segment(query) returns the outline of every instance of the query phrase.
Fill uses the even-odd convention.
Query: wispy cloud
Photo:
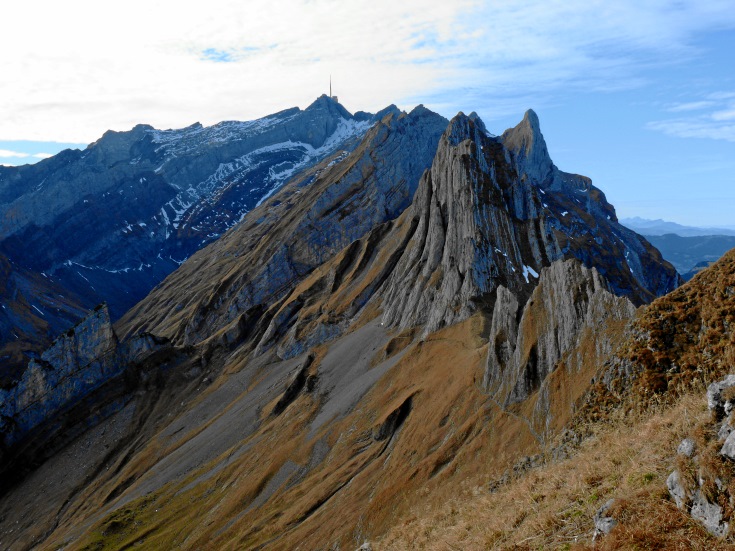
[[[731,141],[729,142],[735,142],[735,124],[715,124],[705,119],[693,119],[689,120],[679,120],[657,121],[648,123],[647,128],[659,131],[671,136],[686,138],[702,138]]]
[[[524,98],[549,101],[563,99],[573,90],[612,91],[645,85],[647,69],[699,55],[693,39],[702,32],[735,27],[735,13],[730,0],[693,1],[585,0],[528,0],[504,2],[474,0],[432,1],[355,0],[347,3],[330,0],[209,0],[203,10],[199,2],[166,3],[131,0],[111,18],[95,0],[75,0],[74,18],[64,3],[45,1],[43,18],[34,17],[37,5],[14,1],[3,7],[3,19],[16,22],[0,33],[0,51],[14,53],[3,58],[3,78],[0,82],[0,139],[91,142],[107,129],[126,129],[141,121],[168,128],[187,125],[196,120],[209,124],[220,120],[255,118],[291,105],[304,105],[326,90],[328,74],[334,75],[335,91],[354,109],[379,109],[395,101],[404,108],[419,100],[452,115],[457,109],[518,110],[528,106]]]
[[[25,158],[31,156],[27,153],[25,153],[16,151],[0,149],[0,158]]]
[[[735,142],[735,93],[727,92],[714,92],[706,95],[705,99],[671,105],[667,110],[671,112],[687,113],[677,118],[653,121],[646,125],[648,129],[662,132],[668,135],[685,138],[703,138]]]
[[[714,112],[711,116],[714,121],[735,121],[735,107],[730,108],[723,110]]]
[[[694,101],[690,102],[678,103],[670,105],[667,109],[667,111],[674,112],[681,112],[694,111],[706,109],[712,107],[716,105],[716,103],[712,101]]]

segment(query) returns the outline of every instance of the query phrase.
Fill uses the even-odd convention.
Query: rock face
[[[0,388],[6,388],[14,382],[27,364],[30,356],[47,348],[59,327],[67,328],[73,326],[79,319],[84,317],[86,310],[81,306],[82,299],[62,287],[55,277],[42,273],[34,273],[0,254],[0,294],[2,306],[0,308]]]
[[[679,283],[678,275],[645,240],[617,223],[614,211],[601,192],[584,177],[561,172],[551,163],[535,114],[529,110],[521,123],[498,138],[488,136],[476,119],[460,114],[452,120],[441,140],[431,170],[424,175],[406,220],[415,226],[410,241],[394,270],[384,292],[385,322],[402,327],[423,325],[427,333],[465,318],[480,305],[491,307],[498,287],[503,286],[516,295],[529,296],[541,269],[559,259],[576,258],[589,267],[594,267],[608,280],[613,291],[640,304],[672,289]]]
[[[567,353],[579,346],[581,335],[585,329],[592,330],[613,320],[628,320],[635,314],[635,308],[629,300],[613,295],[596,269],[588,269],[575,260],[555,261],[551,266],[542,270],[539,282],[522,311],[518,310],[518,301],[505,289],[499,291],[493,314],[488,358],[484,381],[486,388],[494,393],[507,405],[525,400],[540,387],[543,382]],[[520,314],[520,321],[515,331],[511,328]],[[601,355],[605,347],[599,342]]]
[[[585,268],[578,260],[557,261],[541,271],[539,281],[525,305],[521,308],[517,297],[503,287],[498,289],[489,336],[488,354],[484,377],[484,386],[497,402],[505,407],[525,401],[536,394],[533,412],[529,421],[541,440],[561,428],[571,413],[568,405],[581,397],[586,387],[574,381],[579,379],[587,380],[614,350],[614,333],[608,334],[602,328],[613,330],[616,323],[623,325],[635,315],[635,307],[627,298],[615,296],[597,270]],[[553,404],[551,396],[555,396],[560,403]]]
[[[104,385],[120,377],[126,370],[168,347],[167,342],[147,334],[142,334],[121,344],[112,327],[107,306],[103,304],[90,313],[84,320],[61,336],[37,359],[32,359],[18,380],[9,388],[0,390],[0,434],[2,438],[2,449],[8,449],[20,442],[40,425],[52,419],[62,411],[71,407]]]
[[[384,324],[402,328],[421,327],[424,335],[467,318],[479,308],[491,312],[501,296],[498,308],[518,312],[538,284],[539,272],[557,260],[574,258],[597,271],[589,292],[608,284],[611,291],[641,303],[677,285],[678,275],[645,240],[616,223],[614,210],[586,178],[561,172],[550,163],[535,116],[530,111],[518,127],[497,138],[488,135],[479,119],[458,114],[438,138],[444,120],[420,107],[410,114],[389,119],[371,129],[360,146],[338,164],[304,175],[253,213],[242,226],[183,267],[126,317],[123,324],[132,331],[146,329],[193,345],[218,331],[231,344],[257,335],[259,353],[278,345],[281,358],[291,357],[340,334],[364,307],[382,308]],[[191,284],[194,272],[206,282],[182,304],[169,290]],[[349,304],[323,306],[342,287],[352,285],[354,292],[342,295]],[[498,315],[496,321],[513,342],[513,314]],[[338,263],[324,264],[324,274],[305,279],[316,268],[342,249]],[[409,208],[391,225],[378,224],[396,218],[409,202],[421,170],[431,165],[421,178]],[[536,383],[518,383],[513,402],[522,399]],[[541,358],[543,374],[551,371],[555,357]],[[531,167],[532,160],[542,157],[543,170]],[[517,305],[507,304],[504,299],[512,295]]]
[[[723,508],[723,504],[732,503],[733,499],[728,486],[722,481],[732,478],[732,461],[735,461],[735,420],[732,413],[735,408],[735,375],[729,374],[723,379],[709,385],[706,393],[708,405],[715,423],[713,432],[722,444],[719,454],[719,462],[709,457],[705,463],[697,452],[697,444],[693,438],[686,438],[678,446],[677,453],[682,459],[685,466],[684,471],[674,470],[667,479],[667,488],[677,507],[688,511],[692,517],[700,522],[715,536],[724,537],[730,532],[731,514]],[[697,475],[688,481],[683,474],[688,469]]]
[[[142,124],[127,132],[109,132],[82,151],[70,149],[37,164],[18,167],[2,167],[0,173],[0,254],[35,274],[43,272],[63,290],[55,295],[79,297],[84,310],[106,300],[114,319],[120,316],[198,249],[217,238],[292,177],[332,155],[349,152],[376,119],[366,113],[356,119],[339,104],[323,95],[305,110],[294,108],[251,122],[224,122],[207,128],[197,124],[181,130],[158,130]],[[66,318],[58,321],[48,317],[49,331],[54,336],[71,325]],[[45,295],[43,289],[29,289],[28,301],[40,307]],[[4,331],[0,336],[0,343],[7,343],[10,337]],[[383,111],[382,116],[399,111],[393,106]]]
[[[260,334],[261,350],[268,349],[290,327],[296,312],[304,306],[307,296],[296,297],[287,307],[281,302],[309,274],[340,251],[378,226],[399,216],[411,202],[422,172],[432,164],[439,138],[446,127],[446,119],[420,106],[407,114],[390,113],[373,126],[356,149],[336,162],[324,163],[295,180],[249,215],[243,224],[190,260],[122,320],[127,331],[149,330],[189,344],[199,342],[218,331],[226,331],[224,339],[233,342]],[[185,284],[190,290],[186,297],[170,295],[169,290]],[[336,274],[329,287],[339,286],[342,275]],[[325,337],[333,336],[329,329],[323,329]]]

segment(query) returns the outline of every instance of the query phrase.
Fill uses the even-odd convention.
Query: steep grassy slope
[[[458,487],[446,488],[414,504],[408,513],[396,519],[388,533],[371,544],[376,551],[404,549],[444,550],[450,549],[505,550],[529,551],[542,549],[565,550],[724,550],[733,548],[732,540],[722,541],[708,533],[701,524],[675,506],[666,489],[666,478],[675,466],[675,451],[681,439],[689,435],[692,427],[709,419],[705,397],[699,393],[680,398],[674,407],[646,415],[621,418],[592,428],[593,432],[567,459],[554,461],[510,477],[500,484],[485,477],[477,477]],[[609,535],[593,540],[595,512],[610,499],[616,499],[612,513],[619,523]]]
[[[617,361],[603,373],[594,387],[586,408],[586,414],[593,419],[603,416],[611,408],[645,409],[652,403],[670,403],[680,395],[693,391],[703,392],[707,385],[735,369],[735,250],[731,250],[716,263],[673,292],[654,301],[633,324],[631,335],[619,352]]]
[[[575,433],[566,433],[550,449],[558,451],[547,455],[545,465],[525,471],[522,467],[497,481],[479,477],[459,488],[433,496],[415,506],[372,546],[376,549],[651,549],[732,549],[735,544],[733,533],[723,540],[711,535],[703,525],[675,505],[666,488],[667,477],[676,468],[709,481],[713,497],[733,495],[734,465],[719,454],[720,446],[704,392],[707,384],[735,371],[735,336],[731,319],[735,301],[735,249],[689,283],[641,309],[626,335],[619,334],[616,355],[604,366],[598,365],[595,384],[574,419]],[[610,498],[616,499],[610,511],[619,524],[607,535],[593,542],[594,514]],[[680,442],[686,437],[694,439],[700,456],[698,470],[688,467],[688,460],[675,453]],[[731,521],[732,509],[726,498],[724,516]],[[553,458],[560,451],[569,457],[561,460]],[[584,434],[581,444],[573,443]],[[721,480],[721,490],[713,481]]]

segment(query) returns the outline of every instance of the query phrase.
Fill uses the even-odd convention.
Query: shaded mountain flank
[[[409,113],[390,112],[371,127],[349,153],[328,159],[298,174],[221,237],[192,255],[115,324],[116,351],[147,334],[167,352],[123,370],[128,386],[114,398],[94,389],[73,398],[97,416],[74,415],[55,435],[60,444],[6,490],[0,505],[0,542],[11,548],[105,549],[129,547],[203,549],[273,548],[348,549],[394,536],[399,522],[411,523],[418,502],[433,507],[453,490],[481,481],[482,486],[519,464],[542,465],[547,455],[560,460],[574,452],[575,441],[564,429],[622,407],[604,394],[616,388],[608,369],[638,377],[634,361],[620,352],[635,330],[630,324],[654,307],[635,308],[676,289],[681,278],[648,241],[618,223],[614,209],[588,178],[560,171],[551,161],[535,113],[528,111],[519,125],[498,137],[489,135],[478,116],[459,114],[450,123],[420,106]],[[5,429],[7,468],[19,472],[12,458],[21,456]],[[30,429],[24,441],[40,442]]]
[[[295,107],[251,122],[226,121],[207,128],[198,123],[180,130],[158,130],[142,124],[126,132],[110,131],[83,150],[69,150],[33,165],[0,168],[0,207],[4,214],[0,227],[0,252],[20,270],[43,275],[65,291],[58,293],[74,306],[58,317],[54,306],[47,308],[49,293],[43,285],[26,285],[22,291],[27,302],[36,308],[26,320],[27,336],[0,333],[0,344],[6,347],[41,351],[37,343],[45,344],[82,317],[78,313],[106,301],[115,320],[196,251],[236,225],[245,214],[277,190],[288,179],[330,157],[346,156],[376,119],[398,111],[393,105],[374,116],[364,113],[354,116],[333,100],[323,95],[303,111]],[[15,300],[11,294],[3,294],[3,300]]]
[[[716,261],[725,253],[735,247],[735,236],[722,235],[688,236],[684,237],[674,234],[666,234],[659,236],[645,236],[677,270],[685,280],[689,280],[703,267],[708,266]]]

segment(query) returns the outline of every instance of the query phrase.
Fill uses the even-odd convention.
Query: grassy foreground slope
[[[465,482],[459,491],[449,489],[414,505],[372,548],[387,549],[732,549],[735,543],[732,533],[721,541],[683,511],[677,509],[666,488],[666,478],[683,460],[675,455],[678,444],[686,437],[694,437],[703,459],[705,477],[721,479],[726,487],[719,494],[735,496],[735,467],[716,452],[719,448],[705,394],[706,386],[735,370],[735,249],[690,282],[639,311],[628,336],[617,351],[617,357],[600,369],[594,385],[572,423],[576,432],[587,436],[567,457],[521,473],[500,484],[488,485],[482,476]],[[608,499],[616,499],[610,513],[619,523],[609,534],[594,541],[594,514]],[[732,522],[732,503],[726,503],[724,517]]]

